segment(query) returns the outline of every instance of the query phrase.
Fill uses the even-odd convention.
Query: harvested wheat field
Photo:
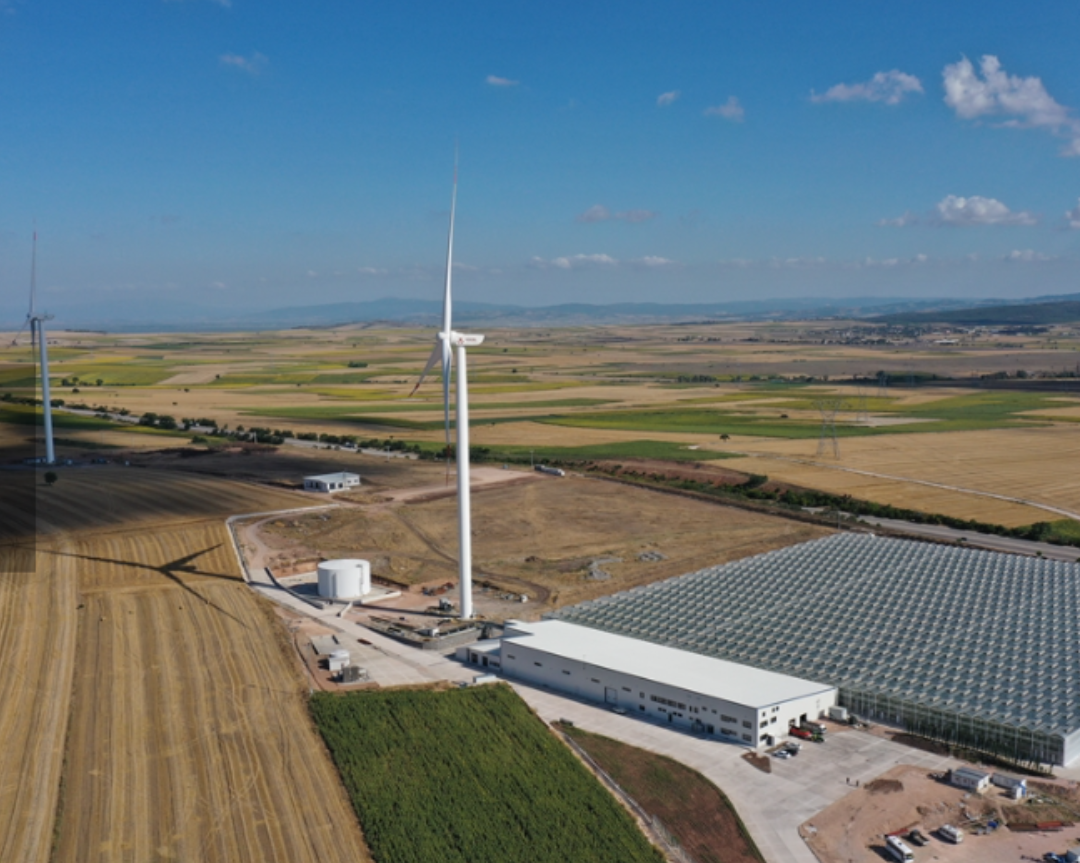
[[[76,652],[77,598],[74,560],[36,554],[31,546],[0,548],[0,678],[4,682],[0,702],[0,832],[0,860],[33,863],[49,860],[63,761]]]
[[[355,815],[307,714],[301,681],[274,632],[275,623],[261,601],[244,586],[206,579],[185,590],[178,587],[122,591],[98,590],[86,595],[81,617],[64,801],[56,861],[165,859],[211,861],[349,861],[368,859]]]
[[[775,479],[837,493],[848,493],[884,503],[1014,526],[1064,517],[1018,501],[1049,506],[1080,514],[1080,474],[1069,468],[1080,460],[1080,432],[1073,426],[1065,425],[1040,428],[877,436],[870,438],[848,438],[840,440],[841,460],[815,459],[816,441],[773,441],[739,445],[742,450],[753,453],[756,458],[724,462],[733,469],[766,474]],[[905,480],[918,480],[956,487],[956,492],[940,491]],[[1017,503],[967,493],[963,490],[988,493],[1015,498]],[[881,475],[873,478],[846,473],[841,469],[855,469]],[[799,458],[799,463],[788,462],[784,458]]]
[[[97,468],[65,471],[55,487],[40,489],[36,572],[19,576],[15,570],[30,569],[30,546],[6,545],[2,551],[9,570],[0,581],[0,658],[4,672],[0,722],[0,859],[26,861],[198,860],[203,861],[350,861],[370,859],[353,810],[306,710],[304,681],[271,609],[244,585],[223,519],[226,512],[295,506],[305,498],[209,477],[187,477],[169,471]]]

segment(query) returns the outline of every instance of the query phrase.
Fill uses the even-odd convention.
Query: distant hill
[[[1067,300],[981,307],[940,311],[905,312],[875,316],[869,320],[891,324],[932,324],[937,323],[970,326],[1000,326],[1045,325],[1075,322],[1080,322],[1080,300]]]
[[[1021,317],[1028,306],[1037,306],[1041,315],[1051,314],[1048,308],[1080,305],[1080,293],[1012,302],[1006,300],[912,299],[897,297],[796,297],[704,303],[663,303],[629,302],[606,304],[570,303],[533,307],[510,304],[459,301],[454,304],[455,323],[462,326],[516,327],[662,323],[683,324],[728,321],[843,319],[905,323],[942,322],[990,324],[1035,322]],[[53,326],[60,328],[107,330],[113,332],[195,332],[273,330],[310,327],[319,328],[354,325],[436,326],[441,316],[441,301],[428,299],[382,298],[373,300],[252,310],[248,308],[206,308],[180,301],[168,307],[159,300],[128,303],[123,312],[108,313],[94,307],[69,306]],[[17,330],[23,311],[11,319]],[[1078,318],[1071,310],[1069,316],[1056,320],[1073,320]]]

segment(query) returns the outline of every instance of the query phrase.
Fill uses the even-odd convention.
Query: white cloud
[[[1068,227],[1072,229],[1080,229],[1080,199],[1078,200],[1077,208],[1065,212],[1065,217],[1068,223]]]
[[[453,267],[455,270],[459,270],[463,272],[477,272],[480,268],[474,265],[459,261],[453,263]]]
[[[723,105],[706,108],[704,112],[705,116],[719,116],[733,122],[743,122],[745,114],[744,109],[739,100],[736,96],[730,96],[727,102]]]
[[[927,255],[923,253],[918,253],[912,258],[911,262],[915,264],[920,264],[928,262],[929,259]]]
[[[992,55],[984,55],[980,62],[981,78],[971,62],[965,57],[955,64],[948,65],[943,69],[944,101],[962,119],[976,119],[983,117],[1005,117],[1002,125],[1017,128],[1040,128],[1066,136],[1071,140],[1061,153],[1066,156],[1080,156],[1080,122],[1071,116],[1071,109],[1059,104],[1046,90],[1040,78],[1034,76],[1023,78],[1005,73],[998,58]]]
[[[908,211],[900,216],[893,218],[882,218],[875,224],[880,227],[905,227],[919,222],[918,216]]]
[[[596,223],[614,220],[632,223],[640,223],[654,218],[657,214],[653,211],[641,209],[614,212],[602,204],[598,204],[591,207],[576,217],[576,221],[586,223]]]
[[[922,85],[917,77],[895,69],[890,71],[876,73],[869,81],[852,84],[839,83],[835,85],[822,94],[811,91],[811,101],[817,103],[859,101],[882,102],[888,105],[894,105],[900,103],[908,93],[924,93]]]
[[[656,103],[658,107],[665,107],[671,105],[680,97],[681,93],[678,89],[660,94],[657,98]]]
[[[621,261],[605,253],[595,253],[593,254],[579,254],[546,259],[536,256],[531,259],[529,266],[535,269],[554,269],[571,271],[600,268],[619,268],[628,266],[639,269],[657,269],[680,266],[677,261],[659,256],[647,255],[625,261]]]
[[[959,226],[978,225],[1037,225],[1038,219],[1029,211],[1013,212],[1003,203],[995,199],[978,196],[963,197],[948,195],[938,203],[936,207],[938,224]]]
[[[368,266],[358,267],[358,272],[363,275],[387,275],[388,270],[381,268],[377,268]]]
[[[485,80],[488,85],[496,87],[514,87],[520,84],[519,80],[514,80],[494,75],[488,75]]]
[[[227,66],[239,69],[252,75],[259,75],[264,71],[269,62],[267,57],[258,52],[254,52],[250,57],[229,53],[221,55],[219,59],[221,64]]]
[[[1042,262],[1054,260],[1054,257],[1029,249],[1023,250],[1013,250],[1002,259],[1009,262],[1020,262],[1024,263],[1037,262]]]
[[[607,207],[598,204],[591,207],[577,216],[576,220],[579,222],[591,223],[607,221],[612,218],[612,213]]]

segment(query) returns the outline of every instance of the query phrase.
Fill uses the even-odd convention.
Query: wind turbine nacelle
[[[450,336],[450,342],[452,346],[471,347],[475,347],[481,345],[485,339],[485,335],[467,334],[452,332]]]

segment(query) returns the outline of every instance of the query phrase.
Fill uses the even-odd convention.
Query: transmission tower
[[[869,416],[867,400],[867,395],[861,383],[857,389],[857,399],[856,422],[866,425],[869,425],[870,420]]]
[[[844,403],[839,399],[823,399],[814,403],[821,415],[822,423],[817,452],[817,458],[826,457],[831,447],[832,456],[838,460],[840,456],[836,430],[836,416]]]
[[[887,398],[887,390],[889,381],[887,372],[881,371],[878,376],[878,390],[877,394],[879,398]]]

